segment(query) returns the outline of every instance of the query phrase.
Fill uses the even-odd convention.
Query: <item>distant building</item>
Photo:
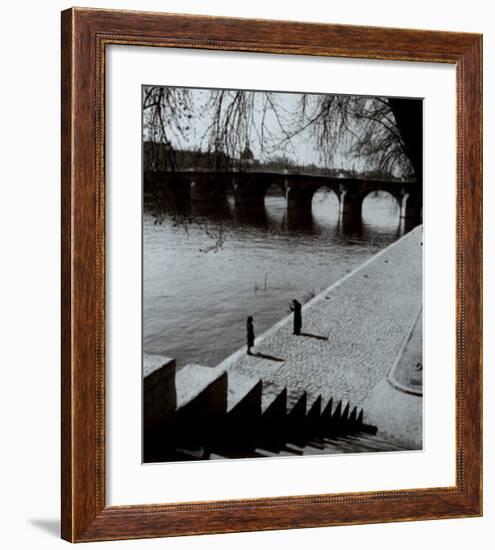
[[[211,153],[203,151],[193,150],[178,150],[171,148],[168,144],[150,141],[145,141],[143,145],[143,167],[145,171],[157,172],[175,170],[192,170],[200,168],[207,169],[221,169],[231,165],[230,158],[224,152],[217,152]]]
[[[247,144],[244,150],[241,154],[240,156],[240,160],[244,163],[250,164],[254,163],[255,158],[253,153],[251,149],[250,149],[248,145]]]

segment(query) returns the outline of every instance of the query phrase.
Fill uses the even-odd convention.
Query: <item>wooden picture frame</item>
[[[482,36],[475,34],[195,16],[72,8],[62,13],[62,439],[62,538],[73,542],[261,530],[477,516],[482,514],[482,376],[481,353],[482,319]],[[456,369],[456,483],[453,487],[269,498],[156,505],[105,506],[105,162],[104,149],[105,47],[111,44],[289,54],[446,63],[455,65],[457,102],[456,313],[457,322]]]

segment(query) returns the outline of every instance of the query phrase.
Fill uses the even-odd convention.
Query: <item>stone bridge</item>
[[[200,202],[223,201],[228,194],[232,195],[236,205],[263,205],[266,193],[270,186],[278,185],[286,199],[287,209],[311,210],[312,198],[318,189],[325,188],[334,192],[339,200],[341,214],[361,215],[363,201],[368,194],[378,191],[388,192],[399,202],[401,218],[413,218],[419,221],[422,217],[422,187],[416,181],[393,179],[376,179],[364,176],[337,176],[313,174],[260,171],[239,171],[219,172],[191,170],[169,172],[145,172],[145,185],[161,186],[166,182],[169,191],[186,195],[191,201]]]

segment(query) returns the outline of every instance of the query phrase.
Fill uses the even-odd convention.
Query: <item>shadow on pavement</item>
[[[273,361],[282,362],[284,361],[284,359],[270,355],[261,353],[262,352],[258,352],[254,354],[252,354],[256,357]]]
[[[301,332],[300,335],[302,336],[315,338],[321,340],[329,340],[328,336],[317,335],[315,334],[305,332]]]

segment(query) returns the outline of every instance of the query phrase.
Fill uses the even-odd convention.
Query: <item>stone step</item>
[[[163,368],[171,369],[175,369],[175,360],[170,357],[162,355],[143,353],[143,378],[146,378]]]
[[[326,450],[325,446],[318,445],[308,442],[305,447],[304,449],[304,453],[302,454],[308,454],[309,451],[313,454],[325,454]]]
[[[202,448],[184,448],[176,447],[175,452],[178,456],[182,456],[186,460],[203,460],[206,456],[206,451]]]
[[[322,437],[324,438],[315,437],[309,440],[304,444],[300,442],[290,442],[286,443],[285,448],[296,453],[305,455],[308,454],[342,454],[346,452],[400,451],[405,449],[399,445],[389,441],[379,439],[375,441],[373,436],[366,435],[363,439],[358,435],[350,435],[332,438]]]
[[[169,357],[144,353],[143,356],[143,405],[144,423],[145,429],[152,429],[159,425],[165,420],[167,416],[174,412],[177,404],[175,378],[176,369],[175,360]]]
[[[214,453],[210,453],[209,458],[211,460],[224,460],[230,458],[221,454]]]
[[[286,409],[284,413],[285,415],[298,402],[303,392],[302,390],[296,390],[289,388],[282,384],[263,380],[262,399],[262,411],[263,413],[283,392],[286,396],[285,400],[286,404]]]
[[[226,373],[219,372],[212,368],[196,364],[188,364],[177,373],[175,378],[177,401],[177,410],[183,409],[201,396],[204,398],[208,395],[209,399],[215,410],[222,409],[225,413],[227,409],[227,377]],[[206,414],[209,412],[206,407],[203,412]]]
[[[294,452],[289,449],[284,448],[279,451],[278,456],[285,456],[283,457],[291,456],[289,457],[301,456],[300,453],[298,453]]]
[[[331,421],[334,405],[333,398],[331,397],[326,403],[322,403],[321,420],[324,421]]]
[[[288,418],[289,424],[301,422],[303,421],[306,415],[307,405],[307,395],[304,391],[298,398],[289,405],[289,409],[287,414]]]
[[[323,450],[325,449],[325,443],[317,439],[311,439],[307,442],[306,446],[309,446]]]
[[[343,449],[344,452],[360,452],[363,447],[362,445],[355,441],[350,441],[344,436],[342,437],[328,438],[324,438],[325,446],[334,446]]]
[[[258,378],[235,371],[227,372],[191,363],[177,373],[175,378],[177,411],[171,431],[166,433],[174,440],[177,453],[192,460],[196,459],[203,445],[215,451],[210,455],[210,459],[219,459],[255,456],[299,456],[309,454],[319,455],[392,449],[389,442],[373,439],[374,435],[357,433],[363,416],[362,411],[345,401],[330,400],[323,402],[321,395],[312,394],[309,402],[306,392],[285,388],[269,382],[265,384]],[[185,447],[192,447],[193,451],[186,452]],[[334,434],[324,437],[325,433]]]
[[[261,402],[262,412],[266,410],[281,393],[285,391],[287,393],[286,387],[280,384],[276,384],[269,380],[263,380],[263,390],[261,398]]]
[[[375,435],[361,433],[351,434],[347,438],[353,440],[358,440],[364,443],[368,442],[377,445],[383,444],[384,445],[388,445],[392,443],[389,440]]]
[[[340,447],[326,446],[323,450],[317,447],[307,446],[304,450],[303,456],[320,456],[324,455],[343,454],[346,452]]]
[[[261,379],[248,376],[235,371],[230,371],[227,376],[228,383],[227,404],[227,411],[229,415],[241,416],[248,420],[253,420],[261,414],[262,390],[262,384]]]
[[[252,449],[255,444],[259,428],[259,420],[261,415],[262,391],[262,383],[260,379],[252,377],[236,372],[227,372],[227,415],[223,418],[219,418],[214,429],[216,433],[211,433],[212,439],[211,444],[221,453],[234,458],[240,456]]]
[[[171,441],[177,446],[200,446],[207,445],[212,438],[218,437],[218,427],[225,417],[227,410],[227,374],[208,367],[195,364],[188,364],[176,374],[177,402],[176,413],[171,419],[165,430],[167,441]]]
[[[325,439],[326,444],[336,445],[346,450],[346,452],[382,452],[404,450],[393,445],[380,442],[375,442],[368,440],[363,440],[358,437],[347,436],[338,437],[329,439]]]
[[[320,433],[321,427],[322,397],[319,396],[311,402],[307,402],[307,412],[304,421],[304,425],[302,429],[302,434],[308,437],[315,434]]]
[[[348,403],[346,408],[346,402],[341,400],[336,403],[335,409],[334,407],[331,417],[333,423],[339,423],[346,418],[344,415],[346,410],[348,410]]]
[[[287,392],[285,388],[279,391],[269,393],[265,391],[265,386],[263,382],[262,395],[262,414],[272,414],[276,410],[278,414],[285,416],[287,408]]]
[[[349,422],[351,425],[355,425],[357,424],[358,414],[358,410],[356,406],[355,406],[351,408],[351,411],[349,415]]]
[[[322,399],[320,394],[312,403],[307,401],[308,409],[306,416],[306,420],[314,422],[320,419],[322,410]]]
[[[322,437],[314,436],[308,441],[311,443],[315,445],[319,445],[323,447],[326,443]]]
[[[399,447],[403,447],[402,446],[399,442],[392,440],[380,435],[374,435],[366,433],[361,433],[355,434],[355,437],[359,437],[361,440],[379,443],[381,442],[385,444],[394,445]],[[404,448],[406,448],[405,445]]]
[[[288,414],[289,411],[301,396],[301,392],[288,391],[286,387],[269,382],[267,383],[263,382],[262,411],[258,429],[260,437],[258,444],[262,446],[268,452],[278,453],[282,448],[285,442]]]
[[[268,423],[272,423],[276,424],[282,421],[287,416],[287,390],[284,388],[277,396],[276,394],[270,395],[269,399],[262,397],[261,405],[262,421],[265,425]]]
[[[261,448],[256,448],[254,451],[255,456],[260,457],[278,457],[280,453]]]
[[[295,390],[291,388],[287,388],[287,409],[289,413],[300,401],[303,397],[307,405],[307,392],[300,390]],[[304,412],[306,414],[306,408]]]
[[[294,454],[301,455],[305,454],[304,453],[304,447],[303,445],[299,445],[291,442],[289,442],[285,444],[284,449]]]
[[[364,447],[368,447],[374,450],[379,450],[402,451],[409,449],[399,443],[391,441],[378,439],[375,440],[371,437],[349,436],[348,440],[357,442]]]

